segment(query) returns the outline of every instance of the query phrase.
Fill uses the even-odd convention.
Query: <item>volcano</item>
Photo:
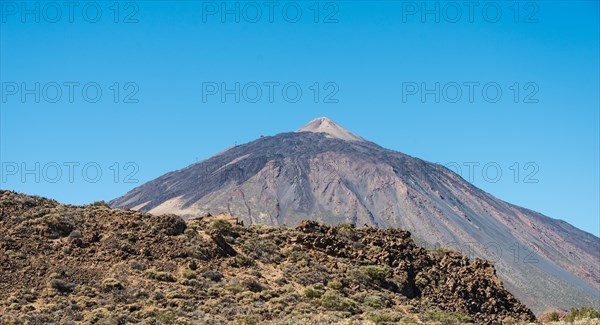
[[[503,201],[476,187],[445,167],[384,148],[348,131],[330,119],[322,117],[312,121],[297,131],[262,137],[249,143],[230,148],[206,160],[166,174],[140,186],[108,203],[113,207],[133,209],[158,214],[173,213],[189,219],[225,212],[236,217],[245,224],[261,224],[293,227],[308,219],[329,224],[347,223],[362,226],[407,229],[421,246],[433,249],[441,247],[488,260],[495,264],[499,276],[506,288],[538,314],[552,308],[567,308],[583,305],[600,307],[600,238],[574,227],[567,223]]]

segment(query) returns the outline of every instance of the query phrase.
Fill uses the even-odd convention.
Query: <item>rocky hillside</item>
[[[356,228],[349,225],[329,226],[311,222],[302,222],[296,228],[238,225],[212,217],[184,222],[180,217],[172,215],[157,216],[130,210],[112,209],[102,204],[79,206],[63,205],[51,200],[0,190],[0,324],[65,324],[82,322],[86,324],[123,324],[127,323],[162,324],[223,323],[258,324],[280,322],[297,324],[332,323],[361,324],[395,322],[416,323],[441,321],[447,323],[455,322],[498,323],[534,321],[533,313],[505,290],[492,265],[482,260],[471,261],[460,254],[441,250],[427,251],[415,245],[409,232],[397,229]]]
[[[186,218],[227,212],[240,218],[246,225],[255,224],[296,226],[304,219],[330,224],[353,224],[406,229],[423,245],[449,247],[469,255],[493,261],[505,286],[538,314],[552,308],[567,309],[577,306],[593,305],[600,309],[600,239],[569,224],[505,202],[475,187],[448,168],[381,147],[349,132],[328,119],[319,118],[297,131],[264,137],[252,142],[231,148],[204,161],[164,175],[137,188],[109,203],[114,207],[129,208],[156,214],[173,213]]]

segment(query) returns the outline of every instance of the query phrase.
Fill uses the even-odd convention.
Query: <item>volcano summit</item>
[[[477,188],[447,168],[382,147],[350,132],[327,118],[317,118],[295,132],[263,137],[249,143],[230,148],[206,160],[167,174],[140,186],[110,202],[110,206],[145,211],[155,214],[172,213],[188,218],[224,212],[230,213],[246,224],[256,224],[296,226],[304,219],[330,224],[349,224],[401,228],[410,231],[417,241],[429,245],[439,245],[493,261],[506,287],[537,313],[553,308],[566,308],[582,305],[592,305],[598,308],[600,283],[600,239],[567,223],[503,201]]]

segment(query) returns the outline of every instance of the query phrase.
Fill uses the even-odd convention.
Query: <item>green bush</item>
[[[255,261],[252,259],[244,255],[240,254],[238,254],[229,261],[229,265],[233,267],[239,268],[248,267],[255,265]]]
[[[368,316],[368,319],[373,322],[377,324],[384,323],[388,323],[394,321],[394,317],[392,315],[385,313],[376,313]]]
[[[442,257],[448,253],[449,251],[448,249],[441,247],[437,247],[433,252],[433,254],[437,257]]]
[[[309,298],[313,299],[314,298],[320,298],[323,294],[324,292],[321,290],[316,289],[312,287],[306,287],[304,291],[304,295]]]
[[[96,206],[109,207],[109,206],[106,202],[102,200],[103,201],[96,201],[90,204],[93,206]]]
[[[4,254],[8,257],[11,258],[25,258],[25,254],[21,253],[23,252],[18,252],[11,250],[6,250]]]
[[[175,321],[176,315],[171,311],[159,311],[158,313],[157,311],[155,318],[158,324],[171,324]]]
[[[195,279],[196,277],[197,276],[195,271],[190,270],[186,269],[181,272],[182,276],[186,279]]]
[[[226,290],[233,294],[241,293],[242,292],[246,291],[246,290],[242,285],[238,284],[233,284],[225,287]]]
[[[428,320],[436,322],[441,322],[444,324],[452,324],[463,323],[472,321],[470,317],[459,313],[454,312],[434,311],[429,311],[426,313]]]
[[[552,311],[547,317],[547,321],[550,322],[556,322],[560,321],[560,314],[556,311]]]
[[[197,235],[197,231],[195,229],[191,228],[186,228],[184,232],[184,233],[187,237],[192,238],[196,236]]]
[[[288,257],[289,261],[293,263],[297,263],[301,261],[305,261],[309,260],[309,257],[306,251],[296,249],[286,252],[286,254]]]
[[[158,281],[167,282],[176,282],[177,280],[171,273],[165,272],[160,272],[153,269],[149,269],[151,270],[146,271],[146,275],[150,278]]]
[[[278,246],[272,241],[268,239],[262,238],[258,239],[252,238],[244,242],[242,246],[243,251],[253,258],[258,259],[266,263],[270,263],[279,261],[280,257],[278,250]]]
[[[269,228],[271,228],[267,226],[262,224],[254,224],[250,226],[251,228],[256,230],[259,231]]]
[[[136,254],[136,250],[128,243],[123,243],[118,246],[118,247],[120,250],[124,252],[132,255]]]
[[[419,276],[418,275],[415,279],[415,284],[421,288],[427,286],[429,282],[428,281],[426,278]]]
[[[368,253],[371,255],[376,255],[380,254],[383,250],[383,248],[379,246],[369,246],[367,249]]]
[[[209,260],[213,258],[214,257],[213,250],[208,244],[204,245],[200,245],[196,247],[197,248],[191,250],[189,255],[196,258],[203,260]]]
[[[595,319],[600,319],[600,311],[594,309],[590,307],[581,307],[577,308],[571,308],[570,310],[565,317],[566,322],[573,322],[578,320]]]
[[[371,265],[372,266],[362,266],[357,269],[351,270],[348,273],[349,278],[354,281],[360,283],[364,285],[381,285],[385,282],[386,278],[386,270],[380,267]]]
[[[353,310],[356,306],[356,302],[353,300],[342,296],[336,291],[327,291],[320,297],[318,301],[321,306],[329,310],[342,311],[349,311]]]
[[[348,241],[352,242],[357,241],[359,237],[354,226],[350,224],[341,224],[337,226],[337,232],[340,237]]]
[[[380,297],[378,296],[369,296],[364,299],[363,304],[370,307],[377,309],[379,309],[383,307],[383,304]]]
[[[342,282],[341,282],[338,280],[335,279],[331,281],[327,284],[327,287],[332,288],[330,289],[338,290],[342,288],[343,286]]]
[[[231,230],[232,229],[232,225],[227,221],[223,219],[217,219],[210,224],[210,228],[221,231]]]
[[[380,267],[376,266],[363,266],[359,268],[360,271],[366,273],[371,279],[379,281],[385,281],[386,277],[386,270]]]

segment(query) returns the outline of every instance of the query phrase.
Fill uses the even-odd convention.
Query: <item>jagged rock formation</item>
[[[409,230],[420,244],[432,246],[436,244],[492,261],[507,288],[538,313],[554,307],[565,309],[581,305],[598,305],[600,300],[600,239],[569,224],[505,202],[475,187],[447,168],[381,147],[349,132],[328,119],[318,118],[296,132],[264,137],[252,142],[231,148],[204,161],[167,174],[134,189],[125,195],[110,202],[110,206],[134,209],[158,214],[173,213],[185,218],[226,212],[240,218],[245,224],[286,225],[293,226],[306,219],[329,224],[347,223],[380,227],[395,227]]]
[[[223,323],[260,324],[273,322],[284,323],[334,323],[351,320],[359,323],[456,321],[495,324],[502,322],[528,322],[536,319],[531,311],[504,289],[491,264],[481,260],[470,261],[458,253],[426,250],[416,246],[407,231],[397,229],[357,228],[348,225],[331,226],[305,221],[295,228],[255,226],[246,227],[215,218],[185,221],[174,215],[158,216],[130,210],[116,210],[101,204],[82,206],[61,205],[55,201],[0,190],[0,323],[66,324],[71,322],[113,324],[140,322],[146,324]]]

